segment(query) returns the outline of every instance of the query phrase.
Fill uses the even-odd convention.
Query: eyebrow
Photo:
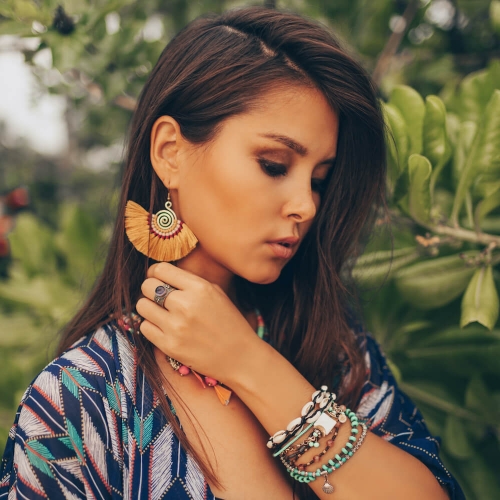
[[[290,137],[278,134],[270,133],[264,134],[259,134],[259,136],[271,139],[276,141],[286,146],[294,151],[298,154],[303,157],[308,154],[308,149],[303,145],[294,140]],[[322,164],[331,164],[335,161],[336,157],[331,158],[326,160],[320,163]]]

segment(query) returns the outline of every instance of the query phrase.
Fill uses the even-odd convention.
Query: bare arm
[[[335,490],[336,500],[377,499],[427,499],[444,500],[449,498],[428,468],[416,458],[372,433],[368,432],[364,442],[349,462],[329,476]],[[249,347],[245,363],[235,376],[232,387],[241,399],[257,418],[270,435],[283,428],[294,418],[300,414],[300,410],[315,389],[286,359],[270,346],[257,339]],[[346,424],[341,427],[333,448],[326,453],[318,465],[319,467],[335,456],[344,445],[350,434],[350,425]],[[322,490],[323,480],[319,478],[308,484],[321,499],[332,499],[331,495],[325,494]],[[312,450],[303,456],[304,461],[308,461],[316,452]],[[320,449],[324,448],[326,437],[320,441]]]

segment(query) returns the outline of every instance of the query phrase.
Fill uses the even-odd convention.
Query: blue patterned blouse
[[[196,463],[184,450],[160,411],[158,395],[153,392],[137,363],[137,354],[132,334],[124,333],[113,321],[89,335],[82,338],[51,363],[36,377],[23,396],[10,432],[0,469],[0,499],[123,499],[176,500],[187,499],[202,500],[215,498]],[[357,414],[367,420],[371,431],[416,457],[428,467],[453,500],[461,500],[465,498],[459,486],[438,457],[440,439],[430,435],[419,411],[407,396],[399,390],[379,346],[370,334],[362,335],[362,328],[353,325],[353,331],[366,351],[367,374]]]

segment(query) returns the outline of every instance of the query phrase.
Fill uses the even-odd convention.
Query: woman
[[[430,435],[417,408],[397,387],[378,345],[355,319],[348,289],[341,277],[358,253],[376,208],[384,204],[385,174],[384,126],[374,89],[366,73],[339,46],[325,28],[297,15],[250,7],[190,22],[166,47],[142,91],[131,126],[120,207],[106,265],[86,303],[63,332],[56,359],[41,372],[23,396],[2,464],[0,498],[219,498],[229,499],[354,498],[463,498],[462,491],[438,458],[439,441]]]

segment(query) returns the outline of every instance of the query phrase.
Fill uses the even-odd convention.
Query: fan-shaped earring
[[[140,205],[128,199],[125,210],[125,228],[127,236],[133,245],[138,251],[155,260],[168,262],[178,260],[184,257],[194,249],[198,241],[196,237],[183,221],[179,220],[173,209],[169,191],[165,209],[151,215]]]

